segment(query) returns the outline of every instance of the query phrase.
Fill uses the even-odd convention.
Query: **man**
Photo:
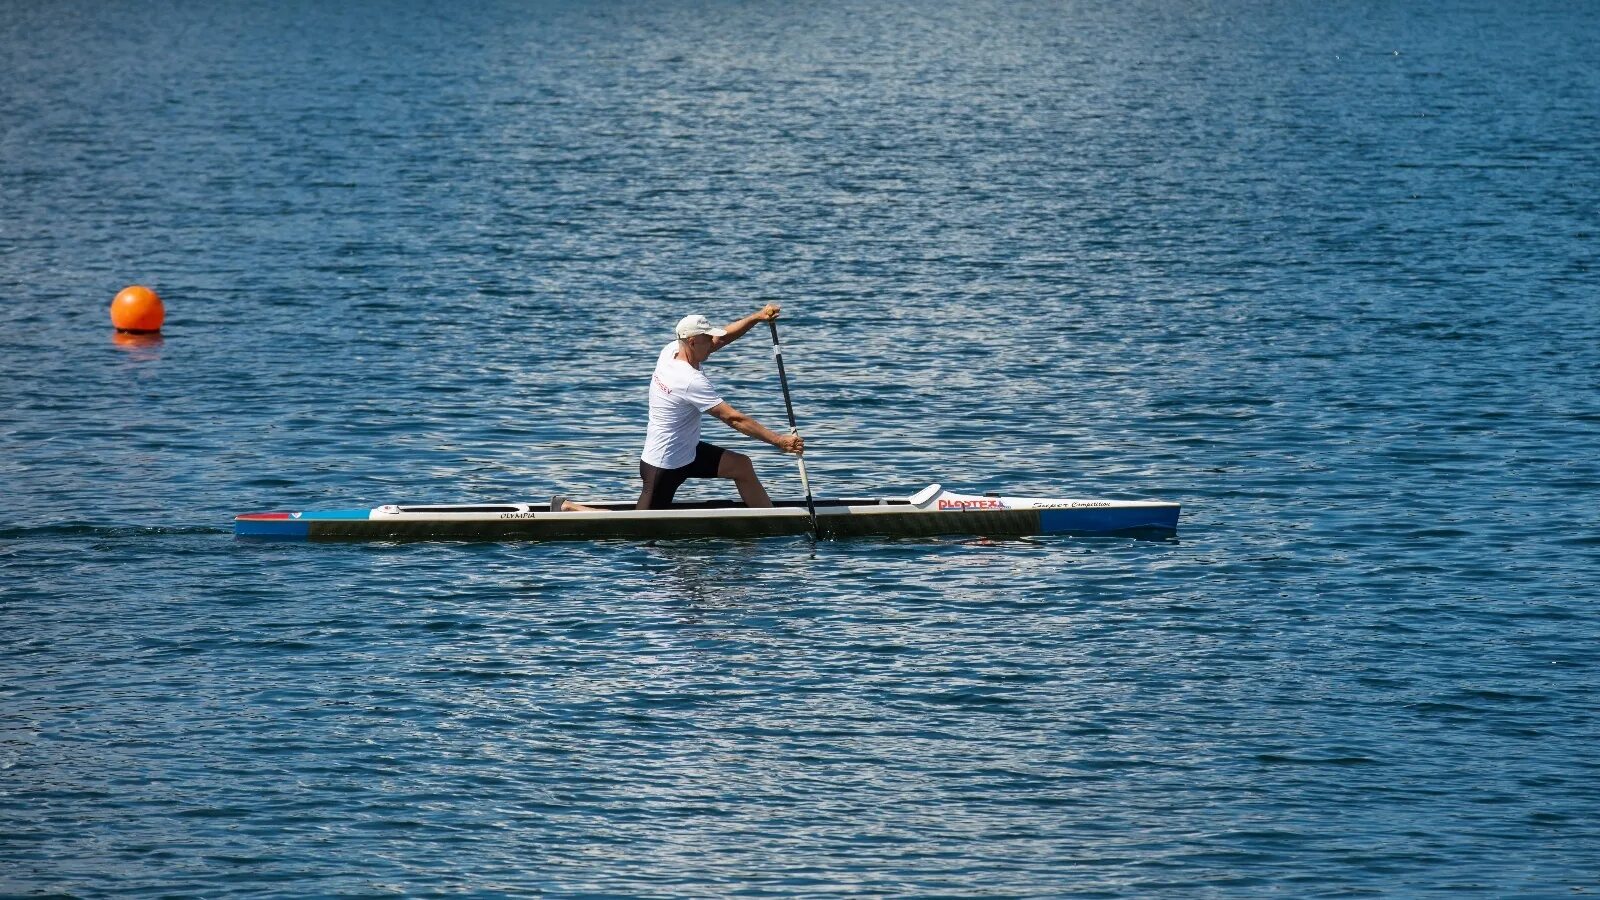
[[[777,434],[724,401],[701,367],[709,356],[745,334],[755,323],[778,318],[780,306],[772,304],[723,328],[713,327],[704,315],[687,315],[676,325],[676,339],[661,350],[651,382],[648,430],[639,468],[643,487],[636,509],[668,509],[678,488],[689,478],[724,478],[734,480],[745,507],[769,508],[773,504],[759,480],[748,456],[701,441],[700,414],[709,413],[737,431],[768,443],[787,453],[802,454],[804,445],[799,434]]]

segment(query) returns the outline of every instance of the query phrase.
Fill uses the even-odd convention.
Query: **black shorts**
[[[684,466],[672,469],[659,468],[641,460],[639,465],[643,488],[635,509],[665,509],[670,507],[676,491],[689,478],[715,478],[725,449],[703,442],[698,442],[695,458]]]

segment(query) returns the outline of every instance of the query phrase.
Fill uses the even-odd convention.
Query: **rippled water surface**
[[[1590,3],[729,3],[203,4],[13,0],[0,13],[0,278],[8,291],[0,379],[0,892],[93,895],[395,894],[1025,896],[1456,894],[1566,896],[1600,890],[1600,615],[1600,300],[1600,6]],[[1178,539],[254,545],[230,537],[231,515],[261,509],[634,496],[649,365],[683,313],[733,320],[769,299],[783,303],[786,355],[814,486],[825,495],[907,496],[932,480],[966,491],[1182,500]],[[775,426],[784,409],[765,335],[756,331],[712,362],[730,401]],[[151,284],[169,306],[164,341],[114,341],[105,307],[130,283]],[[780,495],[798,495],[793,463],[712,423]]]

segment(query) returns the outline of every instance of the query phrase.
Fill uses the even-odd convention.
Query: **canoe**
[[[812,521],[804,501],[785,501],[765,509],[750,509],[730,500],[680,504],[665,510],[635,510],[632,503],[585,503],[598,510],[551,512],[548,504],[386,505],[368,509],[248,513],[235,517],[235,536],[242,538],[292,540],[638,540],[713,537],[740,538],[808,534]],[[967,535],[1005,537],[1043,534],[1162,536],[1176,531],[1180,507],[1176,502],[1007,497],[994,494],[972,495],[949,492],[936,483],[909,498],[815,500],[817,527],[821,537]]]

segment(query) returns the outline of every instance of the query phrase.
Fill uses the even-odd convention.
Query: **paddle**
[[[790,427],[790,434],[798,434],[798,428],[787,381],[775,319],[767,319],[773,342],[773,355],[776,360]],[[816,510],[804,463],[803,454],[797,454],[800,477],[805,494],[806,502],[811,519],[813,540],[818,539],[819,534]]]

